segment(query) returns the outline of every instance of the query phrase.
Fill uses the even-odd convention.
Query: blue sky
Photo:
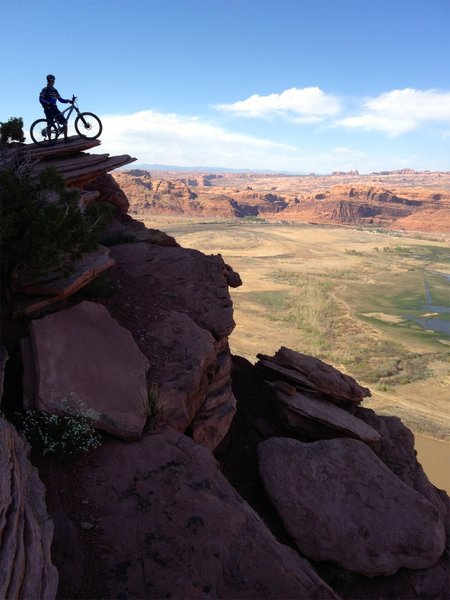
[[[0,0],[2,93],[0,97],[0,122],[17,115],[23,117],[26,129],[43,113],[37,99],[48,72],[56,75],[56,86],[63,97],[78,95],[80,109],[97,113],[104,122],[101,151],[135,156],[139,163],[325,173],[337,170],[357,169],[362,173],[408,167],[420,170],[450,170],[450,0],[7,0]]]

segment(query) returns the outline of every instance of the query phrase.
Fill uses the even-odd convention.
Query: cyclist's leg
[[[48,141],[51,142],[51,130],[53,122],[53,118],[52,111],[50,108],[44,108],[45,116],[47,120],[47,133]]]
[[[56,108],[57,112],[55,114],[55,120],[63,127],[64,141],[67,142],[68,140],[68,129],[67,120],[61,112],[57,109]]]

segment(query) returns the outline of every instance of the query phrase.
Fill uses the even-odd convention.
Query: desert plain
[[[149,227],[160,229],[173,236],[181,246],[198,249],[206,254],[221,254],[227,264],[240,274],[243,285],[231,290],[236,327],[230,338],[231,352],[255,362],[258,353],[272,354],[282,346],[318,357],[352,376],[360,383],[370,388],[372,395],[364,404],[381,414],[398,416],[413,430],[419,455],[429,475],[437,485],[450,490],[450,422],[449,409],[450,387],[450,231],[400,231],[367,224],[341,225],[293,221],[248,216],[228,219],[186,214],[157,214],[145,210],[135,215]],[[432,180],[424,176],[417,181],[417,189],[441,190],[450,191],[450,176],[445,174]],[[230,187],[236,190],[247,184],[247,178],[229,175]],[[253,176],[252,187],[264,190],[274,182]],[[390,185],[398,190],[404,178],[398,173]],[[408,176],[403,185],[414,191],[414,182]],[[292,192],[296,183],[289,177],[286,182]],[[313,190],[319,194],[327,180],[323,178],[320,186]]]

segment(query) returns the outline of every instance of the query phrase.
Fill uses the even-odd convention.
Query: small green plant
[[[391,391],[391,387],[388,385],[384,383],[379,383],[375,385],[376,390],[377,390],[381,392],[386,392]]]
[[[155,383],[151,383],[148,389],[147,402],[145,408],[145,413],[148,419],[148,423],[151,427],[161,422],[163,418],[163,412],[159,396],[159,386]]]
[[[94,429],[93,424],[100,416],[97,412],[86,407],[80,399],[74,393],[70,393],[55,404],[66,414],[59,414],[34,410],[26,410],[22,412],[15,413],[14,421],[17,429],[23,433],[33,448],[43,455],[54,455],[63,457],[85,453],[101,445],[101,438],[98,432]]]
[[[21,143],[25,141],[23,129],[23,119],[16,117],[12,117],[5,123],[0,123],[0,143],[10,143],[16,141]]]

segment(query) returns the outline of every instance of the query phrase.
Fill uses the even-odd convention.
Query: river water
[[[450,495],[450,443],[423,436],[419,434],[415,433],[415,446],[417,453],[417,457],[429,479],[437,487],[446,490]]]
[[[423,309],[425,315],[419,317],[408,314],[404,315],[405,318],[416,323],[426,330],[430,330],[450,336],[450,321],[439,317],[442,315],[446,315],[450,314],[450,285],[448,294],[449,298],[449,301],[446,306],[442,306],[434,304],[429,284],[425,275],[424,274],[425,302]],[[429,271],[429,273],[439,277],[449,284],[450,282],[450,276],[449,274],[436,271]]]

